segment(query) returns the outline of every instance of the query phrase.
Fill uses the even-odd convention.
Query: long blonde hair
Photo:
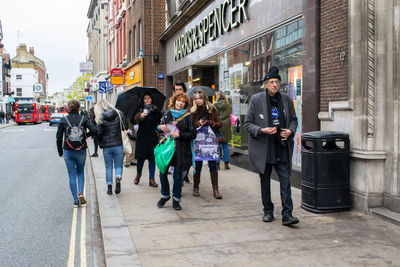
[[[217,91],[216,94],[216,100],[214,101],[219,101],[223,100],[228,103],[229,103],[227,98],[225,94],[223,92],[219,91]]]
[[[214,105],[210,102],[209,102],[207,94],[202,90],[198,90],[200,91],[195,91],[194,94],[193,101],[193,105],[190,111],[193,113],[197,111],[198,107],[195,101],[195,97],[198,96],[202,99],[204,100],[204,105],[205,105],[208,112],[211,113],[214,108]]]
[[[101,99],[96,103],[94,107],[95,119],[96,123],[100,124],[101,123],[103,122],[103,113],[111,109],[114,109],[118,114],[119,110],[113,107],[107,100],[103,99]]]

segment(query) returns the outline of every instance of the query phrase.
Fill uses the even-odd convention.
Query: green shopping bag
[[[164,143],[158,143],[154,150],[155,162],[158,168],[162,174],[165,174],[169,165],[170,162],[174,154],[175,150],[175,140],[170,137],[168,137],[165,141]]]

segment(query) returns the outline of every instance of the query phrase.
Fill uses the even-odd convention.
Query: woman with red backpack
[[[84,196],[84,169],[86,157],[86,150],[87,146],[86,141],[86,136],[95,134],[96,130],[95,124],[87,116],[79,115],[80,106],[80,102],[76,100],[72,100],[68,102],[68,110],[69,114],[61,119],[60,123],[57,130],[56,139],[58,152],[60,157],[64,157],[68,173],[70,189],[74,200],[73,205],[75,208],[86,205],[86,200]],[[90,130],[89,134],[85,134],[88,128]]]

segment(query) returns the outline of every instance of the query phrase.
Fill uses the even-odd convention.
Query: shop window
[[[224,75],[220,75],[219,85],[232,102],[232,113],[238,117],[242,123],[246,115],[249,101],[254,94],[264,91],[262,78],[267,74],[269,68],[274,65],[278,67],[281,78],[281,84],[280,91],[286,93],[293,101],[299,121],[295,141],[294,156],[293,154],[292,163],[297,166],[301,166],[300,144],[301,128],[302,82],[302,64],[303,60],[302,43],[302,20],[289,23],[276,30],[269,32],[258,38],[236,47],[219,55],[220,71],[224,71]],[[242,125],[233,127],[232,136],[232,140],[229,144],[236,149],[246,151],[248,146],[248,134]],[[265,54],[261,58],[258,54]],[[222,66],[220,62],[224,62]]]

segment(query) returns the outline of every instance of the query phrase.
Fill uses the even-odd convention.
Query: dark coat
[[[97,130],[99,145],[101,148],[122,145],[121,129],[120,122],[120,118],[117,113],[113,108],[109,110],[102,113],[103,120],[101,124],[97,124]],[[119,112],[122,119],[122,122],[126,130],[128,128],[125,117],[121,112]]]
[[[222,123],[221,131],[223,136],[225,140],[225,142],[229,142],[232,138],[232,129],[230,119],[230,115],[232,111],[231,105],[224,100],[214,102],[214,106],[215,106],[218,112],[218,115]]]
[[[68,150],[73,150],[67,144],[65,139],[66,137],[66,133],[67,127],[69,127],[67,122],[65,118],[63,117],[59,123],[56,135],[56,140],[57,148],[59,155],[59,156],[63,156],[63,149]],[[95,135],[96,133],[96,127],[92,120],[86,116],[82,116],[84,117],[82,124],[85,130],[85,132],[88,128],[91,132],[86,136]],[[83,117],[77,113],[71,113],[67,115],[68,119],[72,126],[77,126]],[[82,149],[86,149],[87,147],[86,141],[85,139],[85,143]]]
[[[143,112],[143,108],[141,108],[134,118],[139,127],[136,135],[135,158],[143,160],[147,159],[153,161],[154,161],[154,149],[158,142],[158,137],[157,126],[162,116],[161,112],[154,106],[150,113],[143,120],[141,117],[141,113]]]
[[[188,170],[192,164],[192,154],[191,141],[196,138],[196,130],[194,120],[192,115],[188,115],[182,120],[178,122],[176,126],[179,130],[179,137],[175,139],[175,152],[170,164],[170,165],[175,167],[178,172],[182,172]],[[160,124],[171,124],[174,120],[174,119],[170,110],[168,110],[163,116]]]
[[[270,114],[271,111],[267,110],[267,92],[265,91],[253,95],[250,101],[244,125],[245,129],[249,132],[249,160],[251,169],[259,173],[264,174],[267,157],[266,151],[270,151],[271,147],[270,141],[273,139],[267,137],[269,135],[261,133],[261,128],[271,127]],[[285,123],[284,128],[292,130],[292,135],[286,140],[289,152],[289,162],[290,164],[293,151],[294,142],[293,139],[295,135],[298,124],[293,102],[286,94],[280,92],[283,106],[283,111],[285,118]]]

